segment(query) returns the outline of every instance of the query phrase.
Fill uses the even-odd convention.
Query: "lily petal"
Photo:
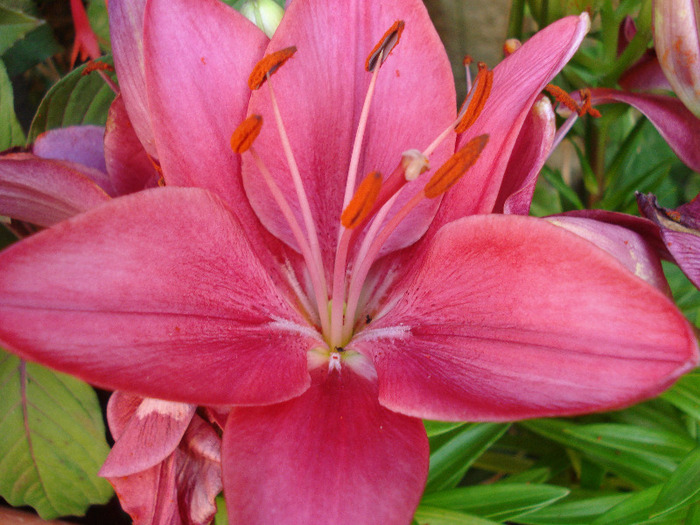
[[[259,524],[293,524],[310,523],[403,525],[409,522],[418,503],[427,474],[429,452],[427,438],[421,421],[391,412],[377,404],[376,385],[346,367],[339,373],[324,368],[315,370],[313,385],[304,395],[286,403],[267,407],[235,408],[230,415],[224,434],[223,451],[224,485],[232,523]]]
[[[133,404],[127,397],[137,397],[117,392],[111,397],[108,407],[108,416],[111,430],[113,426],[112,421],[124,418],[121,414],[115,415],[119,411],[130,411],[128,422],[115,436],[115,444],[100,471],[100,477],[120,477],[143,471],[163,461],[177,448],[196,410],[197,406],[142,397],[135,410],[131,410]]]
[[[86,125],[53,129],[45,132],[38,136],[32,147],[32,152],[40,158],[71,161],[106,173],[103,141],[106,128],[100,126]]]
[[[312,0],[291,3],[268,48],[271,52],[293,45],[299,50],[271,80],[297,164],[301,173],[327,268],[332,268],[331,261],[335,250],[354,138],[371,75],[364,69],[366,58],[385,32],[398,20],[406,21],[402,36],[378,74],[377,84],[369,114],[355,186],[371,171],[378,171],[387,176],[400,164],[402,152],[414,148],[426,148],[455,118],[455,93],[449,61],[422,2],[418,0],[385,0],[379,8],[366,2]],[[249,112],[263,115],[265,124],[254,146],[284,193],[291,196],[290,203],[302,225],[301,212],[275,122],[268,87],[264,86],[252,95]],[[295,249],[299,248],[251,158],[244,154],[243,172],[246,192],[257,215],[269,231]],[[399,228],[385,246],[386,251],[414,243],[425,231],[438,203],[437,199],[425,201]],[[449,137],[432,156],[430,163],[437,169],[454,151],[454,137]],[[424,179],[406,188],[397,205],[402,203],[423,186],[429,176],[426,172]]]
[[[146,151],[154,158],[158,158],[151,122],[146,93],[143,34],[144,26],[144,15],[146,0],[112,0],[108,5],[111,44],[115,66],[118,75],[120,92],[124,99],[128,114],[136,132]]]
[[[106,168],[115,191],[115,196],[120,196],[156,186],[159,176],[154,161],[150,160],[135,132],[127,113],[123,98],[119,94],[110,106],[104,137],[104,156],[106,164]]]
[[[19,153],[6,155],[0,158],[0,214],[9,217],[41,226],[49,226],[108,201],[110,196],[93,181],[98,171],[75,163],[42,159],[31,154]]]
[[[219,0],[153,0],[148,3],[145,16],[144,45],[148,100],[160,162],[167,185],[202,187],[214,191],[228,203],[242,222],[246,223],[247,204],[240,180],[240,159],[230,148],[230,137],[244,117],[250,94],[247,79],[253,67],[262,54],[268,39],[257,27],[234,10]]]
[[[304,392],[309,384],[305,351],[317,343],[299,315],[284,299],[251,249],[239,224],[217,196],[201,189],[159,188],[119,198],[12,246],[0,255],[0,339],[12,351],[109,389],[129,391],[148,397],[206,405],[263,404],[289,399]]]
[[[500,213],[528,215],[538,175],[551,151],[556,131],[556,119],[552,105],[548,98],[542,96],[533,106],[524,123],[515,145],[509,162],[504,174],[504,178],[494,210],[495,213]]]
[[[495,68],[492,92],[481,115],[474,125],[459,137],[457,147],[461,147],[473,138],[482,134],[489,134],[489,141],[473,168],[446,194],[436,218],[431,227],[431,232],[436,232],[439,226],[456,219],[473,214],[491,212],[497,199],[504,174],[523,124],[534,102],[547,83],[551,81],[574,54],[588,31],[590,24],[589,17],[585,13],[578,17],[569,17],[559,20],[537,33]]]
[[[693,330],[669,298],[631,273],[611,256],[580,237],[539,219],[517,216],[490,215],[469,217],[445,226],[434,238],[408,291],[385,317],[372,322],[371,329],[358,336],[357,349],[373,358],[378,374],[380,403],[390,409],[417,417],[447,420],[494,421],[579,413],[620,407],[661,392],[699,361]]]
[[[681,160],[695,171],[700,171],[700,120],[687,109],[679,99],[670,96],[638,93],[631,93],[605,88],[591,89],[591,103],[595,105],[619,102],[629,104],[644,114],[652,123]]]

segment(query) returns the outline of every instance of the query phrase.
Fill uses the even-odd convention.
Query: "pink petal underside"
[[[147,0],[112,0],[108,5],[111,45],[121,93],[124,99],[128,114],[137,135],[148,153],[154,158],[158,158],[152,127],[146,92],[143,33],[144,27],[144,12]]]
[[[653,90],[657,89],[670,91],[672,89],[662,70],[657,58],[655,50],[652,48],[643,54],[641,58],[622,75],[618,81],[619,85],[626,90]],[[618,38],[618,56],[624,51],[637,33],[637,29],[634,20],[631,16],[626,16],[620,26]]]
[[[700,171],[700,120],[687,109],[679,99],[663,95],[631,93],[604,88],[596,88],[591,90],[593,105],[621,102],[632,106],[644,114],[652,123],[682,161],[696,171]]]
[[[137,136],[128,116],[122,96],[118,95],[110,106],[104,139],[104,153],[106,164],[106,169],[109,174],[111,181],[117,195],[124,195],[156,186],[159,177],[154,164],[149,158]]]
[[[71,162],[45,160],[30,154],[20,153],[6,155],[0,158],[0,214],[9,217],[41,226],[49,226],[108,201],[109,197],[87,174],[93,175],[97,171]]]
[[[178,495],[177,490],[177,460],[174,453],[163,462],[145,471],[128,476],[109,478],[108,480],[112,485],[120,501],[122,509],[129,514],[133,521],[133,525],[190,525],[181,518],[180,510],[176,503]]]
[[[143,396],[204,405],[263,404],[288,399],[302,393],[309,385],[305,351],[318,343],[315,333],[279,293],[246,241],[239,224],[218,197],[201,189],[159,188],[122,197],[14,245],[0,255],[0,340],[12,351],[110,389],[130,391]]]
[[[614,257],[630,271],[670,297],[670,290],[662,269],[659,256],[651,243],[647,242],[643,236],[621,226],[584,218],[561,216],[553,216],[546,219],[550,222],[588,240]]]
[[[494,213],[502,213],[528,215],[532,198],[539,173],[550,154],[556,130],[556,119],[552,105],[548,98],[542,96],[533,106],[524,123],[513,150],[510,161],[505,171],[503,182],[494,209]]]
[[[121,432],[100,471],[101,477],[119,477],[143,471],[161,462],[174,451],[179,444],[196,410],[196,406],[148,398],[142,398],[136,410],[131,411],[132,403],[127,399],[120,403],[121,399],[131,397],[128,393],[117,397],[111,396],[109,412],[124,411],[132,412],[128,422]],[[119,419],[118,415],[111,414],[110,420]]]
[[[698,362],[696,342],[691,327],[667,297],[631,273],[607,253],[573,234],[539,219],[517,216],[490,215],[469,217],[445,226],[434,238],[410,287],[386,317],[373,321],[371,329],[358,336],[351,346],[372,357],[377,369],[381,403],[389,409],[417,417],[448,420],[493,421],[581,413],[624,406],[659,393]]]
[[[386,177],[399,165],[403,151],[413,148],[426,148],[455,118],[455,98],[452,74],[445,51],[422,3],[417,0],[389,0],[378,3],[356,1],[332,2],[321,0],[292,2],[267,49],[272,52],[295,44],[299,51],[271,79],[317,228],[322,252],[328,268],[335,249],[354,137],[371,76],[364,68],[367,55],[396,20],[405,20],[405,29],[398,44],[381,68],[365,134],[356,185],[371,171],[378,170]],[[282,189],[302,225],[300,208],[276,127],[267,84],[252,95],[249,113],[260,113],[266,121],[254,146]],[[297,244],[250,156],[244,154],[244,181],[247,194],[258,216],[268,229],[287,244],[298,249]],[[425,231],[438,202],[426,200],[400,227],[386,246],[389,251],[413,243]],[[430,159],[435,169],[454,152],[454,138],[450,136]],[[428,173],[422,179],[408,187],[399,202],[403,202],[425,184]]]
[[[231,524],[304,524],[309,523],[405,525],[409,523],[420,498],[427,474],[429,449],[425,431],[420,421],[386,410],[377,403],[376,385],[357,375],[349,367],[328,374],[326,366],[314,371],[313,385],[303,396],[286,403],[266,407],[234,408],[224,431],[223,446],[224,485]]]
[[[494,79],[491,94],[481,115],[474,125],[459,137],[457,147],[462,147],[468,140],[485,133],[490,135],[489,141],[476,164],[445,196],[437,216],[431,227],[431,232],[436,232],[441,225],[467,215],[491,212],[498,196],[505,170],[509,162],[519,162],[513,155],[513,150],[523,124],[535,100],[546,84],[550,82],[574,54],[589,29],[589,17],[585,13],[578,17],[567,17],[552,24],[536,34],[494,69]]]
[[[106,170],[103,141],[106,128],[99,126],[87,125],[85,126],[73,126],[55,129],[47,131],[38,136],[32,147],[32,152],[40,158],[71,161],[98,170],[104,174]]]
[[[202,187],[213,191],[225,200],[244,224],[256,222],[245,197],[240,179],[240,157],[231,150],[230,139],[233,132],[244,118],[250,94],[247,79],[256,62],[260,59],[268,39],[258,28],[230,7],[216,0],[151,0],[146,10],[144,43],[148,97],[159,156],[166,183],[171,185]]]
[[[208,525],[216,512],[215,498],[221,492],[223,487],[221,467],[221,440],[210,424],[199,417],[195,416],[185,434],[182,445],[176,453],[181,464],[178,481],[178,502],[182,515],[188,518],[188,524],[195,525]]]

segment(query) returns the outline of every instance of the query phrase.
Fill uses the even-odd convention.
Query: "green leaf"
[[[592,520],[601,515],[628,498],[629,494],[613,494],[569,501],[568,499],[554,504],[536,511],[526,516],[522,521],[525,523],[535,525],[582,525],[591,523]]]
[[[214,518],[214,525],[228,525],[229,523],[227,509],[225,499],[222,493],[216,499],[216,503],[217,511]]]
[[[659,495],[652,509],[652,517],[665,514],[678,508],[700,501],[700,446],[689,453],[671,476],[663,486]]]
[[[12,86],[6,72],[3,62],[0,60],[0,151],[16,146],[23,145],[25,142],[24,134],[18,121],[15,114]]]
[[[650,517],[652,507],[660,492],[662,485],[657,485],[635,493],[608,511],[592,522],[593,525],[648,525],[646,524],[668,525],[675,524],[680,525],[683,523],[682,518],[685,513],[685,509],[681,509],[661,517],[655,518]]]
[[[456,486],[463,477],[465,473],[472,464],[489,446],[503,435],[508,428],[508,424],[482,423],[472,423],[458,429],[449,434],[445,434],[446,437],[437,448],[433,449],[430,459],[430,468],[426,488],[426,493],[432,492]]]
[[[111,52],[108,16],[106,3],[102,0],[90,0],[86,9],[90,24],[98,39],[101,48]]]
[[[459,427],[466,425],[468,423],[462,422],[445,422],[425,420],[423,421],[428,437],[440,435],[453,430]]]
[[[541,484],[497,483],[493,484],[463,487],[425,495],[421,503],[423,505],[468,512],[483,517],[499,521],[507,521],[547,506],[569,494],[569,490],[561,487]]]
[[[2,391],[0,398],[0,494],[13,506],[30,505],[46,520],[65,515],[82,515],[90,504],[107,502],[113,493],[108,481],[96,476],[109,450],[105,437],[105,430],[97,398],[91,387],[69,376],[53,372],[36,364],[26,362],[13,355],[0,351],[0,387]]]
[[[106,121],[108,108],[116,95],[97,73],[92,73],[86,76],[81,75],[86,65],[82,65],[67,75],[51,88],[42,101],[33,120],[28,139],[32,143],[38,135],[50,129],[75,125],[87,124],[104,125]],[[112,64],[111,57],[104,57],[98,61]]]
[[[546,181],[550,183],[559,193],[564,202],[569,204],[564,208],[568,210],[575,209],[584,209],[585,207],[576,193],[562,178],[561,173],[545,166],[541,173]]]
[[[45,22],[28,15],[20,11],[11,9],[0,4],[0,55],[4,54],[14,43],[20,40],[29,32]]]
[[[680,378],[674,387],[662,395],[661,397],[692,417],[696,419],[700,420],[700,370],[695,370]]]
[[[58,53],[63,50],[54,37],[51,28],[48,24],[41,24],[24,36],[24,38],[15,42],[13,46],[2,55],[2,58],[5,63],[9,76],[12,77],[23,73],[32,67]]]
[[[496,522],[463,513],[450,510],[420,505],[416,511],[414,520],[420,525],[495,525]]]

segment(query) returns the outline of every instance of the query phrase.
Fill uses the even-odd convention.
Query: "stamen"
[[[416,149],[412,149],[405,151],[402,155],[402,159],[401,164],[404,171],[404,177],[406,181],[412,181],[422,174],[429,170],[430,166],[428,158],[423,153]]]
[[[435,198],[442,194],[455,184],[477,160],[488,141],[489,136],[485,134],[472,139],[461,149],[456,153],[442,166],[438,169],[428,182],[424,188],[425,197],[430,198]]]
[[[492,88],[494,74],[492,70],[488,70],[485,63],[481,62],[478,64],[479,70],[473,89],[471,90],[460,111],[462,114],[462,109],[467,106],[459,123],[455,128],[455,132],[459,134],[465,131],[475,123],[484,108]]]
[[[259,89],[267,79],[279,69],[288,59],[292,57],[297,50],[296,46],[291,46],[267,55],[256,64],[249,78],[248,83],[250,89],[255,90]]]
[[[248,150],[261,131],[263,121],[261,115],[254,114],[250,116],[239,125],[234,132],[231,138],[231,147],[234,152],[240,154]]]
[[[519,40],[514,38],[510,38],[505,41],[503,47],[504,56],[508,57],[520,48],[522,44]]]
[[[471,91],[472,87],[472,82],[470,66],[473,62],[473,58],[469,55],[465,55],[463,61],[463,65],[465,69],[466,82],[467,92]]]
[[[381,66],[386,60],[391,52],[398,43],[406,22],[402,20],[397,20],[386,32],[368,56],[366,60],[365,69],[369,72],[373,72],[377,65]]]
[[[357,192],[341,215],[341,222],[344,227],[348,229],[354,228],[360,224],[368,215],[372,209],[380,190],[382,182],[382,177],[381,173],[377,171],[373,171],[365,177],[358,188]]]
[[[551,84],[547,84],[544,89],[551,95],[553,96],[555,100],[566,107],[570,110],[574,112],[579,113],[580,109],[578,105],[574,99],[564,90],[558,86]]]
[[[107,63],[103,62],[97,62],[92,60],[87,63],[85,67],[81,73],[81,76],[86,76],[91,73],[95,71],[114,71],[114,67]]]
[[[591,99],[591,91],[587,88],[579,90],[579,94],[582,100],[582,104],[578,112],[579,116],[583,116],[587,113],[595,118],[600,118],[601,116],[600,112],[592,106]]]

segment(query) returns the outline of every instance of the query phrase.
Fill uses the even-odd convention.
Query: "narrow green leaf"
[[[420,505],[416,511],[414,520],[420,525],[496,525],[496,522],[482,518],[467,514],[446,509]]]
[[[658,518],[650,518],[651,510],[660,492],[662,485],[657,485],[647,489],[634,493],[622,502],[615,506],[592,522],[592,525],[679,525],[683,524],[682,517],[686,513],[685,509],[680,509]]]
[[[16,146],[23,145],[25,142],[24,134],[18,121],[14,109],[14,103],[12,86],[2,61],[0,59],[0,151]]]
[[[460,428],[449,435],[449,438],[431,453],[429,470],[426,488],[426,493],[432,492],[456,486],[463,477],[465,473],[472,464],[488,447],[505,433],[508,428],[508,424],[482,423],[472,423]]]
[[[74,125],[89,124],[104,125],[106,121],[108,108],[116,95],[97,73],[93,73],[86,76],[81,75],[85,64],[67,75],[51,88],[42,101],[32,123],[28,139],[33,142],[39,134],[50,129]],[[105,57],[99,60],[111,64],[111,57]]]
[[[214,525],[228,525],[229,523],[227,509],[225,499],[222,493],[216,499],[217,511],[214,518]]]
[[[613,494],[569,501],[569,498],[529,514],[521,520],[524,523],[535,525],[582,525],[591,523],[591,521],[625,500],[631,496],[628,494]]]
[[[559,171],[555,171],[545,166],[541,172],[544,178],[557,190],[564,201],[570,203],[566,208],[567,210],[574,209],[584,209],[585,207],[576,193],[563,179]]]
[[[44,23],[42,20],[35,18],[17,10],[10,9],[6,6],[0,5],[0,55],[4,54],[13,44],[23,38],[29,32]]]
[[[700,446],[688,454],[668,480],[663,486],[660,493],[653,506],[651,513],[653,517],[668,513],[680,507],[685,506],[700,501]]]
[[[552,475],[551,469],[547,467],[537,467],[514,474],[502,480],[502,482],[507,483],[543,483],[550,479]]]
[[[669,402],[687,414],[696,419],[700,420],[700,371],[696,370],[681,377],[674,387],[662,395],[662,398]]]
[[[424,505],[471,513],[483,517],[499,521],[507,521],[547,506],[569,494],[569,490],[557,486],[538,484],[503,483],[463,487],[425,495],[422,501]]]
[[[67,375],[55,373],[36,364],[26,362],[13,355],[0,350],[0,387],[2,391],[0,398],[0,494],[13,506],[30,505],[44,518],[51,519],[58,516],[83,514],[90,504],[107,502],[113,493],[107,481],[96,475],[109,450],[105,437],[105,430],[97,398],[91,387]]]
[[[468,424],[464,422],[445,422],[425,420],[423,421],[428,437],[437,436],[446,433],[455,429],[462,426]]]

